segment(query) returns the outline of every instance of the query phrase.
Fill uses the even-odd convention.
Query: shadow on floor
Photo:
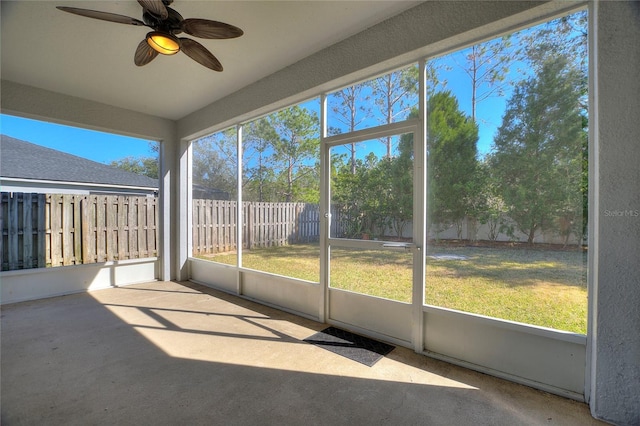
[[[549,424],[574,425],[597,424],[585,405],[424,357],[400,347],[370,368],[301,341],[325,325],[191,283],[159,282],[3,306],[1,351],[2,425],[173,424],[275,425],[311,423],[317,425],[393,424],[398,425],[526,425]]]

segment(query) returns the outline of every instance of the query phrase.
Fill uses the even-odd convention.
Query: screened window
[[[587,170],[587,12],[583,11],[464,49],[430,61],[428,89],[427,227],[429,240],[427,256],[425,303],[519,322],[586,334],[587,313],[586,248],[588,175]]]
[[[230,128],[192,142],[192,201],[193,205],[192,234],[192,252],[195,257],[227,264],[236,265],[236,256],[238,248],[237,233],[237,133],[235,128]]]
[[[418,66],[415,64],[364,82],[347,87],[327,95],[327,123],[329,135],[341,134],[405,120],[418,107]],[[391,156],[393,147],[387,143],[386,155]]]
[[[226,264],[315,282],[319,281],[319,120],[318,115],[319,101],[315,100],[287,108],[242,125],[242,169],[241,194],[238,193],[237,170],[237,132],[234,127],[193,142],[193,256]],[[242,224],[237,223],[241,215]]]
[[[0,220],[2,227],[0,262],[3,270],[25,269],[99,263],[113,261],[156,257],[158,238],[158,146],[156,142],[6,115],[2,115],[2,142],[3,170]]]

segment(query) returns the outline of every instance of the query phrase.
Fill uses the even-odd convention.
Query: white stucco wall
[[[74,266],[66,266],[25,270],[5,271],[0,275],[0,304],[7,304],[90,291],[113,287],[123,286],[155,280],[158,274],[158,258],[141,259],[107,262]]]
[[[594,416],[618,425],[640,425],[640,120],[640,2],[614,1],[597,3],[595,16],[596,46],[597,53],[595,66],[597,82],[595,97],[596,112],[598,116],[595,130],[597,163],[597,181],[592,180],[593,198],[591,207],[594,215],[596,262],[591,271],[595,286],[591,296],[594,310],[591,324],[592,370],[591,408]]]

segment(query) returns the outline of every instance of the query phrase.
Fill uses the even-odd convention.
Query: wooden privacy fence
[[[318,241],[319,237],[319,206],[315,204],[299,203],[291,203],[243,202],[243,247],[247,249],[258,247],[267,247]],[[212,254],[237,250],[237,201],[193,199],[193,255]]]
[[[9,193],[3,192],[1,196],[0,221],[2,232],[0,243],[0,262],[3,270],[10,270],[104,262],[108,261],[152,257],[157,256],[157,198],[125,196]]]

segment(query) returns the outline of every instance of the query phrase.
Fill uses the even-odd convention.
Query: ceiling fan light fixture
[[[174,36],[170,34],[157,31],[147,33],[146,39],[149,46],[159,53],[166,55],[172,55],[178,53],[180,50],[180,44],[178,39]]]
[[[108,12],[73,7],[57,6],[59,10],[84,17],[123,24],[148,27],[152,29],[138,44],[133,58],[135,66],[142,66],[148,64],[160,54],[165,55],[174,55],[180,51],[196,62],[205,67],[218,72],[223,71],[222,64],[212,53],[199,43],[194,40],[182,37],[178,38],[175,34],[185,33],[192,36],[207,39],[224,39],[235,38],[243,35],[243,31],[239,28],[232,25],[207,19],[197,18],[184,19],[178,12],[168,6],[174,0],[137,0],[143,9],[143,20]]]

